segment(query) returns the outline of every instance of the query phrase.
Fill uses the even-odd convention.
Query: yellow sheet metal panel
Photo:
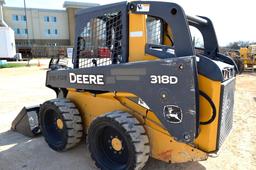
[[[116,98],[128,111],[130,113],[135,117],[138,119],[141,124],[145,124],[145,121],[147,110],[145,107],[143,107],[137,103],[136,103],[129,99],[125,97],[116,97]]]
[[[169,26],[166,24],[165,23],[164,30],[164,42],[163,40],[164,44],[164,45],[173,46],[171,39],[172,40],[173,40],[173,36],[170,26]]]
[[[145,54],[145,45],[147,41],[146,22],[146,15],[138,14],[129,14],[129,62],[139,61],[146,60],[152,60],[157,59],[156,57],[148,55]]]
[[[178,163],[190,161],[194,161],[203,160],[207,159],[207,154],[189,145],[175,141],[162,126],[159,120],[154,113],[145,108],[124,96],[133,96],[132,94],[126,93],[120,93],[120,96],[116,96],[115,93],[107,93],[104,95],[94,95],[88,92],[79,92],[72,90],[70,90],[67,97],[76,104],[83,118],[83,121],[85,128],[88,128],[92,120],[96,117],[105,113],[117,110],[125,111],[130,113],[138,119],[141,124],[143,124],[150,139],[151,155],[153,158],[164,161],[170,163]]]
[[[74,102],[75,104],[78,108],[83,118],[83,122],[85,127],[88,127],[91,122],[95,117],[103,114],[109,112],[115,111],[116,110],[127,111],[129,110],[122,105],[121,105],[119,101],[117,100],[112,96],[106,97],[107,96],[101,97],[97,97],[88,92],[83,92],[69,91],[68,94],[67,98]]]
[[[146,121],[145,119],[146,124],[154,129],[156,129],[156,130],[168,135],[169,135],[168,131],[166,130],[160,121],[155,114],[156,113],[151,112],[153,111],[148,111],[147,114]]]
[[[160,121],[153,112],[124,97],[121,97],[117,99],[126,107],[130,109],[130,113],[134,115],[141,123],[143,123],[145,128],[150,140],[151,156],[156,159],[164,161],[170,163],[179,163],[191,161],[196,161],[203,160],[207,159],[207,154],[189,145],[175,141],[172,136],[170,136],[168,132],[165,130]],[[146,119],[142,122],[143,120],[141,118]]]
[[[155,114],[155,113],[140,105],[125,97],[117,97],[116,99],[124,106],[128,108],[129,108],[130,111],[128,112],[133,113],[133,114],[140,122],[149,126],[163,133],[168,134],[169,134],[163,126],[162,124]],[[140,119],[143,118],[143,120]],[[136,116],[139,115],[141,116]]]
[[[97,94],[98,97],[106,97],[104,96],[108,97],[111,96],[114,97],[112,96],[121,97],[135,97],[137,96],[131,93],[123,92],[114,92],[116,93],[112,92],[107,92],[109,93]]]
[[[140,122],[140,123],[144,124],[144,119],[146,116],[147,109],[128,99],[127,97],[136,97],[134,94],[130,93],[122,92],[118,92],[114,93],[112,92],[94,95],[94,94],[87,92],[77,92],[73,90],[70,90],[67,97],[68,98],[75,103],[83,117],[84,121],[84,127],[88,127],[91,121],[96,117],[102,114],[118,110],[125,111],[130,113],[134,115]]]
[[[166,134],[154,129],[149,126],[146,125],[145,127],[149,137],[151,152],[151,156],[156,159],[164,161],[170,163],[181,163],[191,161],[207,160],[207,154],[187,144],[178,142],[176,141],[170,136]]]
[[[216,108],[216,117],[214,121],[209,124],[205,125],[200,125],[199,130],[199,135],[196,140],[195,143],[199,148],[207,152],[211,152],[216,150],[216,144],[217,136],[218,124],[219,110],[220,98],[221,86],[221,82],[215,81],[213,81],[201,75],[199,75],[199,89],[205,93],[210,97],[214,104]],[[204,122],[210,119],[212,115],[212,109],[209,103],[201,96],[200,97],[200,122]]]

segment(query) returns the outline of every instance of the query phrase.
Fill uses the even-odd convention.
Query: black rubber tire
[[[76,146],[81,140],[83,135],[83,130],[82,119],[79,112],[76,107],[70,100],[62,98],[57,98],[59,99],[55,99],[47,101],[40,106],[40,110],[39,114],[40,120],[40,127],[45,140],[51,149],[61,152],[61,151],[65,151]],[[56,124],[53,123],[56,122],[57,118],[62,120],[63,124],[63,128],[62,129],[58,129]]]
[[[89,150],[91,154],[92,159],[95,161],[95,165],[99,168],[105,170],[137,170],[142,169],[145,165],[149,157],[150,150],[149,139],[143,126],[139,121],[130,114],[126,112],[118,111],[114,111],[100,116],[93,120],[88,130],[88,134],[87,138]],[[121,155],[109,155],[111,146],[110,147],[106,147],[105,143],[110,143],[109,140],[103,140],[109,138],[103,138],[103,136],[111,136],[113,133],[118,135],[122,142],[122,149],[123,153],[117,152]],[[118,153],[112,149],[114,153],[112,154],[116,154]]]

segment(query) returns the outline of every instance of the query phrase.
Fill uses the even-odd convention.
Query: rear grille
[[[231,78],[233,79],[228,80],[223,83],[222,84],[222,89],[221,87],[222,93],[221,91],[222,96],[220,108],[219,127],[218,133],[217,150],[219,150],[221,146],[224,142],[226,138],[230,132],[232,128],[233,120],[233,114],[234,98],[235,82],[235,78]]]

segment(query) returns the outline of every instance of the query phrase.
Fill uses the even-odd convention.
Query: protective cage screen
[[[103,66],[111,64],[119,64],[122,59],[121,41],[122,39],[122,32],[121,11],[111,13],[107,13],[102,16],[99,16],[95,18],[90,19],[86,24],[82,32],[78,38],[77,51],[77,56],[76,60],[78,60],[79,68],[83,68],[97,66]]]
[[[162,40],[163,32],[163,21],[161,21],[161,19],[149,16],[148,16],[146,20],[147,30],[147,43],[160,45],[163,44],[163,38]]]

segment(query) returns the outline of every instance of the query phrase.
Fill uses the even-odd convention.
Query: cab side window
[[[163,44],[163,23],[161,19],[149,16],[148,15],[146,20],[147,32],[147,43],[152,44],[156,44],[160,45]]]

